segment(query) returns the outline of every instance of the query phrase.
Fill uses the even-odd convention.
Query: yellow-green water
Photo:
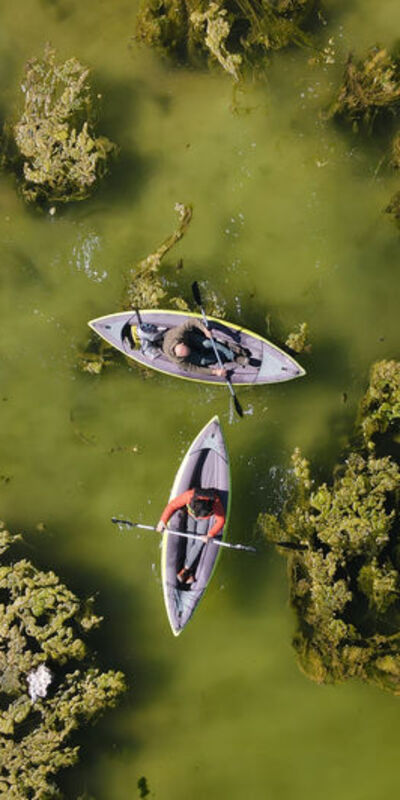
[[[343,54],[349,49],[359,53],[375,41],[391,46],[399,30],[400,8],[395,0],[326,3],[326,37],[333,36],[339,52],[336,65],[312,68],[305,52],[288,51],[276,57],[264,84],[248,87],[239,96],[240,113],[232,113],[232,85],[223,75],[171,69],[132,43],[136,6],[133,1],[19,0],[0,9],[0,111],[8,118],[16,109],[23,64],[50,40],[63,58],[74,56],[92,68],[95,89],[104,96],[100,130],[121,146],[120,160],[96,197],[52,217],[36,215],[17,198],[12,178],[2,177],[0,188],[1,286],[0,301],[1,515],[12,528],[32,532],[38,523],[45,522],[46,532],[29,538],[36,563],[53,568],[79,594],[97,593],[97,611],[104,616],[103,628],[93,639],[102,665],[124,669],[131,690],[119,707],[84,736],[81,765],[65,775],[63,786],[71,799],[85,790],[99,800],[129,800],[139,796],[138,779],[145,775],[153,796],[161,800],[271,798],[283,800],[375,800],[398,792],[399,700],[357,683],[330,688],[313,685],[298,672],[289,643],[294,624],[288,604],[284,566],[253,530],[259,510],[278,511],[285,497],[285,478],[290,452],[298,444],[315,464],[317,478],[326,477],[345,443],[373,360],[397,355],[399,233],[382,210],[398,187],[398,177],[379,165],[383,150],[320,118],[341,75]],[[150,252],[175,227],[175,201],[194,204],[193,222],[170,260],[184,259],[184,271],[168,273],[188,292],[192,279],[204,280],[226,301],[228,316],[261,332],[279,340],[304,319],[309,323],[314,351],[301,359],[308,377],[290,383],[239,392],[246,414],[242,421],[231,420],[226,391],[155,376],[150,379],[122,362],[95,378],[77,370],[77,352],[87,342],[86,320],[119,309],[126,269]],[[233,492],[230,538],[260,544],[257,557],[225,552],[201,608],[180,639],[172,637],[163,607],[157,539],[151,534],[120,534],[108,521],[118,512],[151,523],[157,520],[183,453],[200,428],[218,412],[231,452]]]

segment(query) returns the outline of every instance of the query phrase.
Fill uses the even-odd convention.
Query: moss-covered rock
[[[0,605],[0,684],[1,700],[0,723],[0,791],[7,800],[42,800],[60,796],[53,780],[58,770],[77,762],[79,749],[71,740],[72,732],[115,703],[124,686],[123,673],[111,671],[103,673],[88,663],[85,633],[99,624],[102,619],[93,613],[92,602],[82,603],[60,580],[53,572],[42,572],[27,560],[12,561],[7,550],[20,536],[14,535],[2,527],[0,531],[1,553],[7,560],[0,569],[0,589],[2,601]]]
[[[314,487],[307,462],[296,449],[292,460],[293,494],[279,521],[268,513],[261,516],[260,523],[266,535],[288,559],[291,602],[297,615],[297,629],[293,642],[301,669],[316,682],[339,682],[355,676],[400,694],[400,557],[398,541],[400,516],[400,468],[393,454],[393,441],[400,419],[400,364],[394,360],[375,363],[371,371],[370,385],[361,403],[357,431],[362,431],[362,443],[359,450],[348,453],[344,463],[336,469],[330,482]],[[378,443],[382,456],[375,454]]]
[[[27,63],[21,88],[24,94],[24,108],[21,116],[14,126],[8,125],[9,135],[14,146],[14,157],[8,160],[19,176],[22,195],[26,201],[45,204],[58,204],[82,200],[90,194],[98,180],[107,172],[109,158],[116,148],[106,137],[96,136],[93,94],[89,82],[89,70],[73,57],[60,65],[57,61],[55,50],[47,46],[42,58],[33,58]]]

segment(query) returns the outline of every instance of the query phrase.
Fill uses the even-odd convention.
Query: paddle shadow
[[[5,254],[3,266],[8,267],[12,280],[17,284],[22,284],[30,288],[31,284],[39,285],[44,288],[47,288],[51,285],[47,278],[38,268],[35,262],[29,254],[22,247],[12,244],[4,247]]]
[[[58,22],[62,22],[66,20],[74,14],[75,10],[75,4],[70,0],[40,0],[41,4],[45,10],[49,12]]]

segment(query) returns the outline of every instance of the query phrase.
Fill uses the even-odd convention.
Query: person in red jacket
[[[213,524],[206,535],[201,536],[194,534],[193,540],[189,540],[186,550],[185,566],[177,573],[177,578],[180,583],[192,583],[195,578],[195,571],[203,545],[222,531],[225,521],[225,510],[217,490],[213,489],[192,488],[172,499],[164,509],[157,527],[158,532],[163,531],[173,513],[186,506],[187,513],[196,521],[213,518]]]

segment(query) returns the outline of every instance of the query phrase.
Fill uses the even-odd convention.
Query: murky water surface
[[[400,10],[396,0],[327,2],[326,37],[333,36],[339,55],[336,65],[312,68],[307,53],[290,51],[276,57],[264,85],[249,87],[238,96],[239,113],[232,113],[232,87],[224,76],[171,69],[132,43],[136,5],[132,1],[22,0],[3,4],[0,13],[0,77],[2,117],[15,113],[23,64],[49,40],[64,58],[74,55],[92,68],[95,89],[103,95],[102,131],[121,146],[120,161],[96,197],[53,217],[36,215],[18,199],[12,178],[3,177],[0,187],[1,285],[0,303],[1,415],[0,489],[1,515],[10,526],[33,532],[42,521],[47,530],[34,538],[32,555],[38,563],[53,568],[81,594],[97,592],[97,608],[105,623],[95,642],[102,664],[124,669],[131,689],[121,706],[84,737],[87,747],[79,768],[67,774],[64,785],[72,798],[85,790],[99,800],[131,800],[140,794],[136,781],[145,775],[152,796],[165,800],[269,798],[284,800],[375,800],[398,792],[399,707],[396,699],[356,683],[337,688],[316,687],[298,672],[289,642],[293,628],[283,563],[259,540],[254,526],[260,509],[278,511],[284,501],[289,455],[298,444],[313,461],[320,479],[340,456],[373,360],[397,355],[399,232],[382,211],[399,184],[395,175],[379,166],[383,151],[320,117],[342,72],[340,58],[349,49],[359,53],[376,41],[390,46],[399,30]],[[239,392],[248,413],[242,422],[231,420],[226,389],[204,388],[156,375],[150,378],[121,361],[97,378],[77,370],[77,354],[88,340],[87,319],[119,309],[126,269],[150,252],[175,227],[175,201],[194,204],[194,217],[188,232],[171,257],[170,278],[187,292],[193,279],[203,280],[226,302],[229,317],[279,341],[299,322],[308,321],[314,351],[301,359],[308,377],[290,383]],[[214,413],[219,413],[231,451],[234,490],[230,538],[259,544],[258,556],[225,552],[203,605],[178,641],[170,633],[162,602],[159,543],[154,534],[119,532],[108,520],[117,513],[151,523],[157,520],[183,453],[196,433]],[[173,264],[183,257],[184,270],[176,273]]]

